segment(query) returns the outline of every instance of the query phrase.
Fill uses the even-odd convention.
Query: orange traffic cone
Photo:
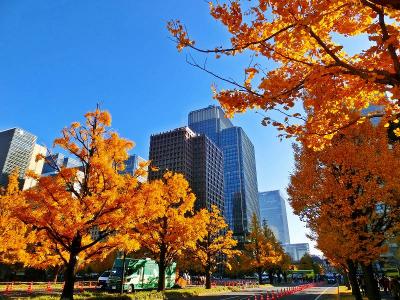
[[[31,283],[28,285],[27,291],[28,293],[32,293],[33,289],[33,282],[29,282]]]
[[[9,284],[6,285],[5,293],[9,293],[10,289]]]
[[[52,290],[51,284],[52,283],[48,282],[46,289],[47,292],[51,292]]]

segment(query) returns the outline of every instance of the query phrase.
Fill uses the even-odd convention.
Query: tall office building
[[[25,189],[29,188],[36,184],[36,181],[30,178],[26,178],[25,174],[29,170],[34,171],[35,173],[40,175],[43,167],[43,160],[36,162],[36,155],[39,154],[46,155],[46,148],[36,144],[36,136],[19,128],[12,128],[0,132],[0,185],[5,187],[8,183],[8,176],[13,170],[17,168],[19,169],[20,179],[22,183],[21,187]]]
[[[68,157],[61,153],[57,153],[55,154],[49,155],[46,157],[42,172],[42,176],[48,176],[53,175],[57,173],[57,168],[74,168],[81,167],[82,163],[76,159]]]
[[[188,181],[192,189],[196,196],[196,209],[205,208],[210,209],[213,204],[218,206],[221,211],[224,212],[223,187],[223,162],[221,150],[208,138],[204,135],[196,134],[187,127],[177,128],[177,129],[157,134],[151,136],[149,158],[152,162],[152,166],[157,167],[158,170],[149,170],[149,180],[158,179],[162,177],[166,170],[182,173]]]
[[[224,166],[224,187],[225,209],[225,217],[231,229],[233,230],[235,238],[243,242],[248,232],[252,214],[255,213],[260,219],[259,209],[257,180],[255,158],[254,146],[241,127],[234,126],[230,120],[225,117],[224,111],[219,106],[209,106],[209,107],[190,112],[188,118],[189,127],[196,133],[204,134],[212,140],[223,152]]]
[[[276,238],[280,241],[281,244],[289,244],[290,242],[289,231],[288,226],[287,215],[286,211],[285,200],[279,190],[273,190],[275,191],[260,192],[259,195],[260,217],[261,222],[266,222],[267,224],[274,233]]]
[[[293,244],[285,244],[283,245],[284,251],[288,254],[289,254],[293,261],[293,262],[297,262],[305,255],[303,254],[309,253],[309,244],[307,243],[297,243]]]
[[[135,175],[136,170],[140,167],[140,163],[145,163],[146,161],[145,159],[135,154],[131,155],[130,154],[128,158],[125,162],[125,169],[120,173],[125,174]],[[139,176],[138,179],[139,182],[146,182],[147,180],[147,174],[143,176]],[[146,172],[147,171],[147,167],[145,167]]]

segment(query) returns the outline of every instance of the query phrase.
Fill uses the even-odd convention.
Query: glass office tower
[[[0,185],[5,187],[8,183],[8,175],[15,169],[19,169],[21,182],[25,179],[25,174],[28,170],[31,159],[35,149],[36,141],[36,136],[19,128],[14,128],[6,130],[0,132]]]
[[[289,232],[285,202],[285,200],[278,189],[273,191],[261,192],[259,194],[259,200],[261,220],[262,222],[266,222],[267,224],[274,233],[276,238],[283,244],[289,244],[290,242]]]
[[[258,193],[256,169],[254,146],[241,127],[234,126],[229,119],[225,118],[225,113],[219,106],[210,106],[206,108],[190,112],[188,119],[189,127],[195,132],[208,136],[223,151],[224,169],[224,187],[225,209],[225,217],[230,227],[233,231],[236,239],[243,242],[248,232],[252,214],[255,213],[260,220],[258,197]]]

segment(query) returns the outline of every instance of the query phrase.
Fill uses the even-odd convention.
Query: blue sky
[[[209,16],[207,2],[196,0],[172,0],[144,1],[122,0],[116,1],[94,0],[78,1],[54,0],[28,0],[24,1],[0,1],[0,130],[15,126],[23,128],[37,135],[39,143],[50,146],[63,127],[76,120],[81,120],[84,113],[94,108],[98,102],[113,115],[113,128],[123,136],[134,140],[137,145],[133,152],[147,158],[150,134],[186,125],[188,111],[217,103],[212,98],[210,86],[215,82],[220,87],[225,86],[207,74],[188,65],[184,53],[178,53],[166,30],[166,22],[171,19],[181,18],[200,47],[221,45],[227,38],[224,28]],[[276,129],[260,126],[261,117],[252,111],[232,119],[234,124],[243,127],[255,146],[257,164],[259,191],[286,188],[293,165],[293,159],[290,141],[278,142]],[[249,64],[247,56],[243,58],[211,61],[209,67],[239,80],[243,78],[243,67]],[[288,207],[291,242],[307,242],[303,225]]]

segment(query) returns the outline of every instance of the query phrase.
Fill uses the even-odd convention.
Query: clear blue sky
[[[0,130],[15,126],[23,128],[38,136],[38,143],[50,146],[63,127],[75,120],[81,120],[84,113],[95,108],[97,102],[112,113],[113,127],[123,136],[133,140],[137,145],[133,152],[147,158],[150,134],[182,126],[187,123],[187,112],[215,103],[210,87],[215,81],[219,87],[224,85],[210,76],[188,65],[185,61],[185,54],[178,53],[166,30],[166,22],[171,19],[181,18],[200,45],[209,46],[221,45],[227,38],[225,30],[210,17],[206,1],[194,0],[169,0],[147,1],[122,0],[116,1],[94,0],[82,1],[50,0],[28,0],[24,1],[0,1]],[[260,125],[261,117],[252,112],[233,118],[234,125],[242,126],[254,144],[256,152],[259,190],[285,189],[293,166],[293,160],[290,141],[278,142],[274,128],[266,128]],[[209,63],[209,67],[237,79],[243,79],[243,67],[249,63],[247,58],[221,60]],[[288,207],[291,242],[307,242],[303,225]]]

